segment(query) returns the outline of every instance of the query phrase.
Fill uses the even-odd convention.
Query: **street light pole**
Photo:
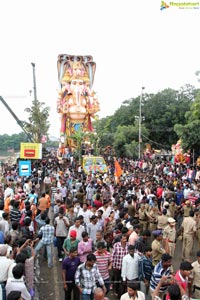
[[[36,82],[35,67],[35,63],[31,63],[31,64],[33,68],[33,85],[34,97],[34,101],[37,101],[37,97]]]
[[[142,87],[140,98],[139,105],[139,138],[138,136],[139,141],[137,142],[139,142],[138,153],[138,159],[142,158],[141,157],[141,128],[142,114],[141,110],[142,104],[143,95],[143,91],[145,88],[146,87]]]

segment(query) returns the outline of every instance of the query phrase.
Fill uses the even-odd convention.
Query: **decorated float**
[[[173,161],[175,163],[181,163],[189,165],[191,160],[191,157],[190,150],[186,151],[188,152],[184,152],[182,146],[181,139],[179,139],[176,144],[172,145],[172,149]]]

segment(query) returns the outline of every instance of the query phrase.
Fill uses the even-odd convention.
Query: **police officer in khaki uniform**
[[[148,199],[146,203],[145,202],[145,207],[146,211],[149,211],[150,210],[150,206],[148,202]]]
[[[176,238],[175,219],[171,218],[168,218],[168,225],[164,228],[163,233],[163,237],[164,245],[166,252],[170,254],[173,258],[174,255],[176,242]]]
[[[183,213],[184,217],[189,217],[189,216],[191,209],[191,204],[189,200],[188,199],[185,203],[185,205],[183,207]]]
[[[175,200],[173,199],[170,200],[169,209],[170,213],[172,218],[174,218],[177,210],[177,205],[175,204]]]
[[[139,223],[141,227],[139,228],[141,228],[141,232],[142,232],[147,229],[148,224],[147,221],[147,216],[145,206],[146,205],[142,203],[140,204],[139,213]]]
[[[196,299],[200,299],[200,250],[198,250],[197,255],[197,259],[196,261],[192,263],[192,267],[193,267],[192,273],[190,277],[192,278],[193,295],[191,296]]]
[[[152,243],[151,248],[152,246],[152,263],[154,267],[161,259],[162,255],[162,254],[166,253],[166,252],[163,246],[162,242],[163,238],[162,231],[158,230],[156,230],[152,232],[152,233],[155,239],[154,240]]]
[[[190,256],[192,252],[193,244],[194,240],[194,236],[196,232],[196,222],[194,219],[194,212],[192,211],[190,211],[190,213],[189,217],[185,217],[184,219],[181,227],[183,232],[183,236],[182,255],[182,259],[190,261]]]
[[[157,206],[155,206],[151,208],[147,214],[147,215],[149,219],[149,227],[150,231],[153,231],[157,229],[157,223],[158,211],[159,211]]]
[[[159,214],[157,218],[158,220],[157,229],[161,230],[165,230],[164,229],[168,224],[167,210],[164,208],[161,215],[160,211]]]
[[[167,211],[166,215],[168,218],[172,216],[171,215],[169,208],[169,202],[165,201],[163,205],[163,209],[166,209]]]
[[[195,217],[194,218],[196,222],[196,235],[198,243],[198,249],[200,249],[200,212],[199,210],[195,213]]]

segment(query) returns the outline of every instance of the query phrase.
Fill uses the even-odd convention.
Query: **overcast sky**
[[[58,137],[60,125],[59,116],[56,112],[56,105],[58,84],[57,63],[58,54],[85,55],[92,55],[97,67],[93,86],[98,95],[101,108],[100,117],[111,115],[119,108],[123,101],[139,95],[143,85],[147,93],[155,93],[167,87],[178,89],[186,83],[199,87],[196,76],[194,75],[195,71],[200,70],[200,46],[199,39],[200,17],[200,9],[180,9],[176,7],[170,7],[162,11],[160,9],[161,1],[155,0],[120,0],[48,0],[17,0],[1,1],[0,8],[1,12],[0,25],[1,30],[0,39],[0,93],[21,120],[26,119],[25,108],[30,106],[34,96],[28,94],[33,87],[33,79],[31,62],[36,63],[36,76],[38,100],[43,101],[51,108],[50,124],[51,122],[50,134]],[[22,132],[20,128],[1,102],[0,105],[0,134],[8,133],[9,134]]]

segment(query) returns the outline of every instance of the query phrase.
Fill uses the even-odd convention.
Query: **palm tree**
[[[85,138],[86,134],[82,129],[83,128],[80,128],[71,135],[70,138],[71,139],[73,140],[75,145],[75,149],[74,153],[75,157],[79,160],[79,164],[81,162],[82,152],[82,144]]]
[[[40,143],[43,135],[47,135],[50,125],[49,120],[48,122],[50,108],[48,107],[44,107],[45,103],[43,102],[39,102],[38,100],[34,100],[33,102],[32,100],[32,104],[31,108],[26,108],[25,111],[29,113],[29,117],[28,118],[29,122],[24,122],[26,130],[33,136],[33,139],[35,143]]]

